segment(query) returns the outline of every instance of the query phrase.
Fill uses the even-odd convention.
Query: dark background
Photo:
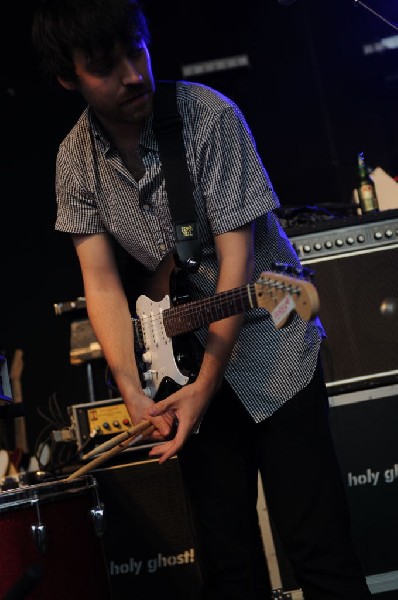
[[[282,6],[275,0],[253,0],[234,6],[232,2],[208,0],[200,2],[186,0],[168,2],[143,1],[152,34],[151,49],[155,78],[182,79],[182,65],[243,54],[249,55],[250,66],[201,76],[195,79],[216,88],[235,100],[242,109],[257,141],[258,149],[284,207],[323,206],[333,211],[350,202],[355,180],[356,152],[363,151],[370,167],[380,166],[392,176],[398,176],[398,49],[365,56],[362,47],[398,33],[395,29],[352,0],[298,0],[290,6]],[[57,147],[82,110],[83,104],[77,95],[49,85],[40,78],[30,43],[30,24],[36,1],[24,0],[3,7],[3,73],[2,77],[3,153],[3,195],[1,216],[2,284],[0,323],[0,352],[10,364],[15,347],[24,350],[23,396],[28,418],[28,436],[32,448],[48,423],[42,413],[54,422],[49,399],[55,399],[59,409],[58,425],[68,405],[88,401],[85,366],[69,365],[70,323],[78,314],[55,316],[53,303],[73,300],[83,292],[77,261],[68,236],[53,231],[55,215],[54,169]],[[392,22],[398,23],[397,0],[369,0],[367,5]],[[104,364],[97,360],[94,365],[96,399],[105,399],[107,392],[103,380]]]

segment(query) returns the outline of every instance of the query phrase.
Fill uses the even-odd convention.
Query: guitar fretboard
[[[213,322],[235,315],[240,314],[258,305],[254,289],[254,285],[251,284],[216,294],[210,298],[189,302],[186,307],[182,305],[166,309],[163,313],[163,322],[166,333],[170,338],[208,325]]]

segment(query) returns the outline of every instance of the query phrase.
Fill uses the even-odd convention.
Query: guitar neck
[[[166,333],[170,338],[184,333],[190,332],[216,321],[232,316],[243,313],[258,306],[254,283],[230,290],[218,293],[211,297],[194,301],[167,309],[163,311],[163,322]]]

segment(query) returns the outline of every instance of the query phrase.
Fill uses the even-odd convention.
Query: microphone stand
[[[398,31],[398,24],[395,23],[389,20],[385,17],[370,7],[360,0],[354,0],[355,5],[359,5],[363,8],[367,10],[381,20],[386,24],[391,27],[395,30]]]

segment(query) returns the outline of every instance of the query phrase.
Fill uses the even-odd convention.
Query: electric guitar
[[[186,294],[182,300],[175,291],[172,302],[169,294],[163,295],[165,290],[177,289],[175,263],[163,260],[152,280],[157,284],[149,288],[149,295],[140,295],[136,301],[136,315],[133,319],[137,362],[141,377],[144,391],[151,399],[160,400],[195,378],[195,373],[184,367],[184,355],[180,352],[176,352],[176,344],[183,334],[194,331],[213,322],[257,308],[263,308],[269,312],[277,329],[282,328],[287,322],[294,311],[304,320],[309,321],[319,313],[319,297],[316,289],[310,281],[271,271],[261,273],[256,282],[200,299],[186,302]],[[168,287],[164,287],[164,278],[168,279]]]

